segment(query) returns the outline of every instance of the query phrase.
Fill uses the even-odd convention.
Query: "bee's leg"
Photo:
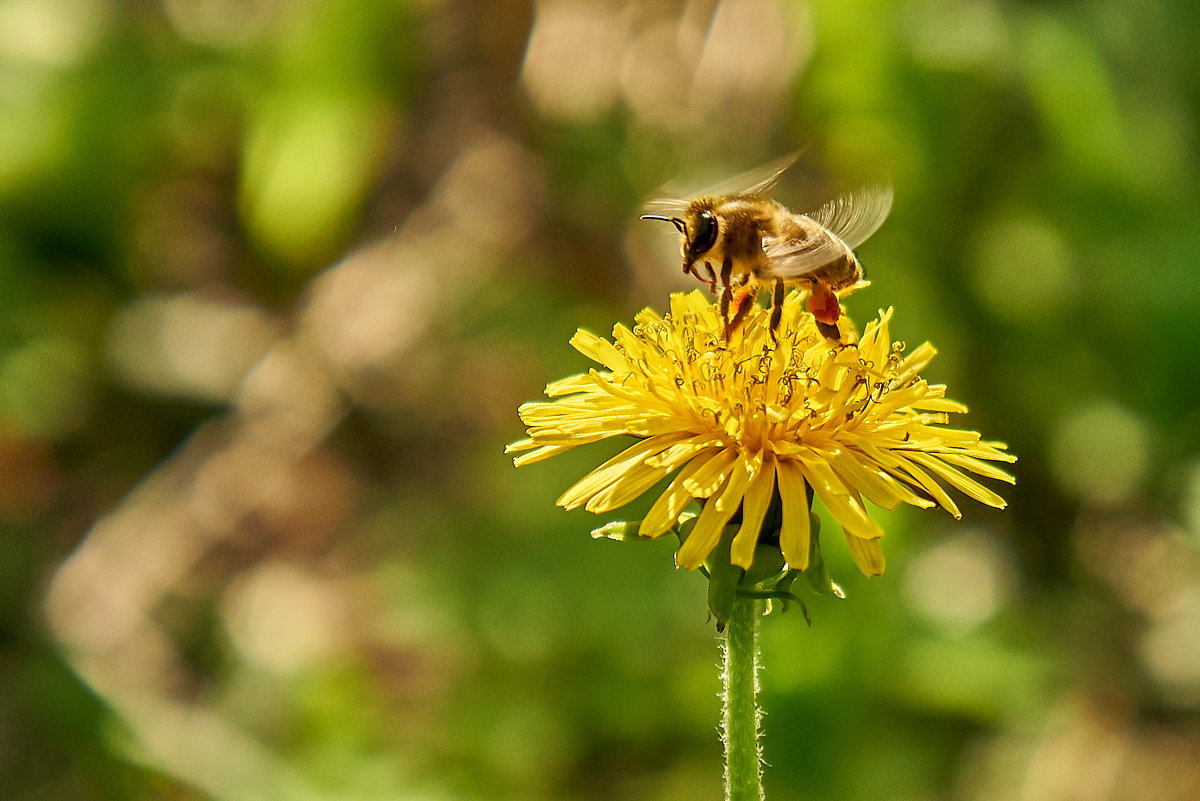
[[[705,262],[705,267],[708,274],[708,280],[705,282],[709,284],[710,292],[716,293],[717,277],[710,262]]]
[[[829,324],[818,321],[816,326],[822,335],[833,342],[837,343],[841,342],[841,333],[839,327],[835,324]]]
[[[732,275],[733,263],[731,258],[727,255],[723,260],[720,277],[721,284],[726,287],[730,286],[732,282]]]
[[[727,321],[724,334],[727,342],[734,332],[738,330],[754,303],[756,290],[752,287],[741,289],[734,300],[735,313],[733,319]],[[740,281],[738,287],[745,287],[746,281]]]
[[[778,342],[778,331],[781,321],[784,299],[785,289],[783,280],[776,280],[774,285],[769,329],[772,335],[773,341]]]
[[[835,341],[839,341],[841,337],[837,322],[841,313],[840,304],[836,295],[827,287],[818,282],[814,284],[807,304],[810,311],[814,316],[818,330],[828,339]]]
[[[729,309],[732,296],[732,288],[731,284],[732,272],[732,260],[727,255],[723,262],[720,279],[722,288],[720,298],[720,309],[723,320],[725,324],[725,333],[727,338],[730,331],[730,326]]]

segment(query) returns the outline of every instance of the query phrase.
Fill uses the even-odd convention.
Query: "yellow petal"
[[[549,397],[558,397],[587,391],[593,388],[593,382],[584,374],[579,374],[550,382],[545,389],[545,394]]]
[[[933,502],[919,496],[910,489],[877,466],[876,461],[864,454],[847,447],[837,447],[830,454],[836,469],[847,483],[881,508],[892,510],[901,503],[907,503],[922,508],[934,506]]]
[[[563,446],[556,445],[552,446],[544,446],[537,449],[514,458],[513,462],[515,466],[521,466],[543,460],[550,457],[571,449],[572,446]],[[512,450],[520,450],[516,448]]]
[[[870,518],[856,493],[852,493],[845,485],[835,471],[821,458],[802,459],[801,464],[806,477],[826,508],[835,519],[850,532],[865,539],[876,539],[883,536],[883,531],[877,523]]]
[[[940,459],[933,455],[919,452],[910,452],[908,457],[932,471],[956,489],[981,503],[1001,509],[1006,508],[1007,502],[999,495],[971,479],[957,469],[947,464]]]
[[[891,345],[889,328],[888,324],[892,315],[892,308],[887,310],[880,310],[878,319],[868,324],[857,344],[863,359],[872,362],[877,365],[882,364],[887,355],[885,349],[890,349]]]
[[[698,289],[690,292],[680,292],[672,293],[670,297],[671,316],[678,320],[684,320],[689,315],[703,315],[711,309],[712,305]]]
[[[870,577],[882,574],[886,566],[886,561],[884,555],[877,539],[865,539],[854,535],[848,531],[844,531],[851,555],[856,565],[865,576]]]
[[[588,372],[587,377],[593,382],[597,389],[630,404],[632,408],[641,411],[645,410],[648,403],[654,403],[654,399],[646,393],[644,389],[636,383],[632,383],[627,386],[613,379],[611,374],[601,373],[593,369]]]
[[[685,507],[694,498],[685,485],[689,478],[717,452],[713,450],[712,454],[700,454],[680,470],[672,482],[653,504],[640,524],[638,535],[653,538],[658,537],[666,533],[675,523]]]
[[[670,470],[658,467],[650,467],[643,462],[632,466],[604,489],[588,500],[585,506],[587,511],[597,514],[602,514],[625,505],[640,496],[669,474]]]
[[[721,441],[709,434],[698,434],[674,445],[655,456],[647,459],[647,464],[674,468],[685,463],[701,451],[719,445]]]
[[[872,420],[883,420],[902,408],[909,407],[921,400],[925,395],[927,387],[924,381],[919,381],[913,384],[901,388],[888,391],[879,401],[872,403],[869,409],[869,414]]]
[[[507,444],[504,449],[505,454],[530,450],[539,446],[530,438],[525,438]]]
[[[729,469],[737,456],[731,448],[724,448],[717,452],[694,474],[685,482],[685,486],[694,497],[703,498],[709,497],[716,493],[729,473]]]
[[[701,565],[718,543],[722,530],[741,502],[748,482],[746,471],[739,466],[731,471],[719,494],[707,502],[688,538],[681,546],[676,555],[676,564],[692,571]]]
[[[715,496],[715,502],[720,510],[732,516],[738,509],[751,478],[751,472],[744,460],[736,460],[731,468],[727,482],[719,494]]]
[[[769,457],[763,462],[749,483],[742,504],[742,524],[732,543],[731,556],[732,563],[747,569],[751,567],[756,546],[758,542],[762,521],[769,506],[775,483],[775,467],[773,458]]]
[[[936,411],[954,413],[965,413],[969,410],[966,405],[960,402],[945,398],[928,397],[912,403],[912,408],[929,411]]]
[[[951,514],[956,519],[961,519],[961,512],[955,503],[942,486],[909,459],[893,451],[886,452],[890,461],[883,465],[885,470],[894,476],[928,492],[935,502]]]
[[[908,381],[927,366],[936,355],[937,351],[930,343],[925,342],[910,353],[899,366],[895,380],[902,384]]]
[[[557,505],[567,509],[577,508],[618,480],[626,473],[649,457],[657,454],[676,442],[686,434],[679,433],[641,440],[623,451],[586,475],[570,488],[556,501]]]
[[[938,457],[947,462],[965,468],[985,477],[1006,482],[1010,484],[1016,484],[1016,478],[1010,473],[978,458],[957,453],[939,453]]]
[[[802,571],[808,569],[810,556],[811,521],[805,480],[798,463],[790,459],[782,459],[777,462],[778,487],[782,503],[782,524],[780,536],[780,547],[785,560],[790,568]]]
[[[616,372],[622,372],[628,369],[627,361],[611,342],[590,332],[580,328],[571,338],[570,344],[582,354]]]

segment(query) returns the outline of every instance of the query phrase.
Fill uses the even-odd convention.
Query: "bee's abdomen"
[[[847,249],[826,265],[814,273],[814,277],[819,278],[833,290],[840,290],[854,284],[863,279],[863,271],[860,263],[855,255]]]

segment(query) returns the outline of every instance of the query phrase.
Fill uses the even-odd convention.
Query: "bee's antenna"
[[[641,216],[640,219],[645,220],[658,220],[670,222],[678,229],[680,233],[686,235],[686,227],[683,219],[661,215],[646,214]]]

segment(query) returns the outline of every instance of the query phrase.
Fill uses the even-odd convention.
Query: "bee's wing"
[[[787,170],[798,158],[799,151],[787,156],[777,159],[716,184],[694,191],[685,191],[669,186],[665,187],[654,197],[643,204],[644,212],[671,216],[682,213],[695,198],[702,197],[716,198],[741,195],[757,195],[767,192],[774,186],[781,174]]]
[[[768,262],[764,277],[790,280],[817,270],[866,241],[884,222],[892,206],[893,192],[890,186],[875,186],[842,196],[805,215],[798,215],[785,223],[779,236],[763,237],[763,249]]]
[[[766,267],[761,276],[765,279],[793,280],[827,265],[845,253],[845,248],[838,240],[807,216],[797,215],[785,223],[783,232],[778,236],[763,237],[762,246],[767,259]]]
[[[737,175],[694,194],[698,197],[723,197],[741,195],[756,195],[764,193],[771,189],[782,175],[798,158],[799,152],[793,153]]]
[[[852,250],[864,242],[882,225],[889,213],[893,202],[893,190],[889,184],[870,187],[841,196],[806,215],[840,238]]]

